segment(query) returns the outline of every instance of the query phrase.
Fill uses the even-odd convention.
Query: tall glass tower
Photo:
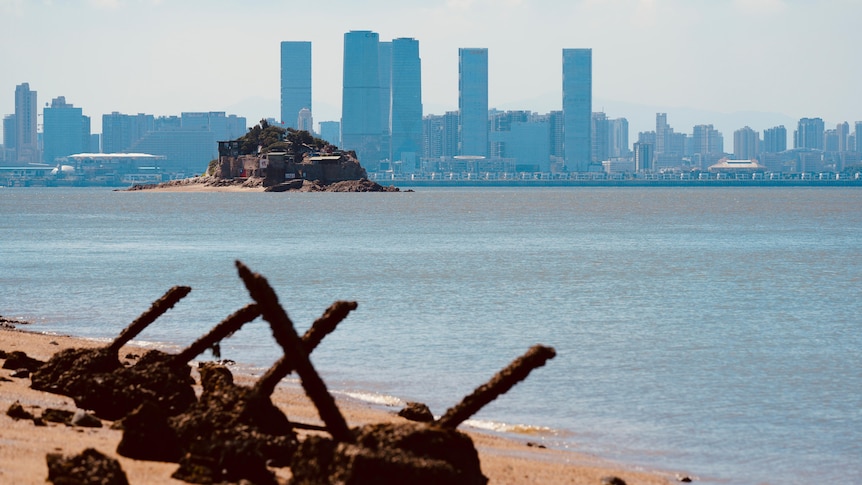
[[[299,128],[299,119],[300,111],[304,109],[312,110],[312,83],[311,60],[311,42],[305,41],[283,41],[281,45],[281,121],[284,127]]]
[[[379,50],[379,34],[369,31],[349,31],[344,37],[342,115],[341,124],[343,150],[355,150],[360,163],[369,171],[377,171],[381,157],[381,136],[383,132],[381,108]]]
[[[572,172],[589,172],[591,157],[591,120],[592,116],[591,99],[591,49],[563,49],[563,105],[564,127],[564,159],[568,170]]]
[[[390,161],[395,162],[401,161],[401,167],[404,172],[413,172],[419,169],[419,160],[422,154],[423,146],[422,104],[421,97],[421,65],[418,40],[410,38],[399,38],[392,41],[391,88],[391,107],[390,112],[391,140]]]
[[[393,42],[378,42],[378,89],[380,104],[380,113],[381,117],[380,122],[381,131],[380,136],[380,151],[379,158],[390,160],[391,140],[391,132],[390,128],[391,116],[391,100],[392,62]],[[384,168],[392,168],[388,166]]]
[[[59,158],[88,151],[90,140],[90,118],[82,114],[82,109],[67,103],[63,95],[52,100],[51,105],[43,110],[43,158],[46,163],[52,164]]]
[[[460,113],[459,132],[459,154],[469,156],[488,156],[489,131],[488,124],[488,48],[459,48],[459,109]]]
[[[31,91],[27,82],[16,86],[15,95],[16,151],[18,163],[35,163],[40,161],[37,138],[37,118],[38,114],[37,95],[37,91]]]

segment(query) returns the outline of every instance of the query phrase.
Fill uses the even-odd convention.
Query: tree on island
[[[324,140],[313,136],[308,131],[291,128],[286,129],[270,124],[265,120],[261,120],[258,125],[253,127],[243,136],[236,140],[241,142],[239,152],[243,155],[257,154],[260,146],[260,153],[266,153],[272,151],[294,151],[303,146],[313,151],[321,151],[326,150],[333,151],[337,148]]]

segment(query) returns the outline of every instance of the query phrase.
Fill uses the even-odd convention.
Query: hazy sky
[[[744,111],[756,130],[791,121],[790,132],[799,117],[822,117],[830,128],[837,122],[862,120],[862,0],[623,0],[351,0],[315,1],[259,0],[252,2],[209,0],[0,0],[0,115],[14,113],[14,86],[26,81],[37,92],[40,106],[61,95],[93,118],[93,132],[101,131],[101,114],[113,112],[170,115],[186,111],[225,111],[248,118],[249,125],[264,117],[279,117],[280,41],[312,40],[314,122],[340,119],[343,34],[350,30],[374,30],[383,41],[399,37],[418,38],[422,65],[424,112],[438,114],[457,109],[459,47],[489,48],[489,106],[501,109],[528,109],[542,113],[561,108],[562,48],[593,48],[593,110],[630,119],[633,138],[640,131],[654,129],[654,112],[663,110],[676,131],[691,133],[691,123],[715,123],[718,129],[737,129],[718,121]]]

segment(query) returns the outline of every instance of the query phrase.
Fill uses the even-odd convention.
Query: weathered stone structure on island
[[[219,141],[219,162],[216,174],[219,178],[228,179],[255,177],[264,178],[263,185],[267,187],[303,180],[316,181],[325,185],[347,180],[360,180],[368,176],[352,152],[336,151],[319,153],[312,151],[305,147],[288,151],[278,151],[249,155],[240,155],[240,141]]]

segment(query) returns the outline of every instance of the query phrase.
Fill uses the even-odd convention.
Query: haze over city
[[[313,114],[316,122],[341,118],[343,32],[360,29],[378,31],[382,40],[410,36],[420,41],[424,113],[438,114],[458,108],[458,47],[481,47],[489,49],[489,107],[544,112],[561,109],[561,52],[563,48],[593,48],[593,110],[629,119],[632,138],[655,127],[655,112],[668,112],[668,123],[678,131],[689,132],[694,123],[711,123],[726,136],[746,124],[758,131],[781,123],[791,128],[800,117],[822,117],[828,125],[862,119],[862,97],[857,94],[862,68],[854,52],[862,35],[855,24],[862,15],[862,3],[838,0],[824,4],[791,0],[695,0],[527,1],[285,2],[258,2],[253,5],[161,0],[82,0],[59,3],[0,0],[0,42],[4,67],[0,73],[0,113],[14,113],[14,86],[26,81],[39,92],[41,105],[61,95],[93,119],[93,133],[101,131],[101,114],[113,112],[166,114],[220,110],[246,117],[250,123],[279,113],[279,42],[289,39],[313,42]]]

